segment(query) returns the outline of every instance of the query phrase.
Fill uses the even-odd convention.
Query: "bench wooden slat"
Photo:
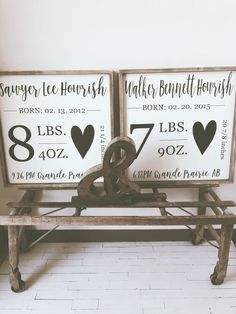
[[[217,216],[209,215],[207,216],[82,216],[78,217],[72,216],[9,216],[0,216],[0,225],[43,225],[109,225],[135,225],[139,226],[144,225],[180,225],[203,224],[236,224],[236,215],[225,215]]]
[[[141,208],[146,207],[153,208],[164,207],[168,208],[183,207],[198,207],[202,206],[209,207],[236,207],[236,203],[232,201],[191,201],[169,202],[165,201],[147,202],[148,201],[143,202],[139,202],[135,204],[124,204],[123,206],[120,204],[98,205],[95,200],[87,201],[87,204],[80,204],[77,206],[91,207],[100,208],[98,207],[107,208]],[[77,204],[70,202],[10,202],[6,205],[10,208],[19,208],[24,207],[37,208],[35,207],[42,208],[53,208],[60,207],[75,208]]]

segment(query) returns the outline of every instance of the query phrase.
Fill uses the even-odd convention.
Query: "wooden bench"
[[[59,225],[82,226],[100,226],[113,225],[128,226],[132,225],[139,226],[154,226],[163,225],[168,226],[185,225],[193,231],[194,235],[193,244],[199,244],[204,238],[205,225],[215,240],[218,251],[218,260],[210,278],[213,284],[221,284],[226,276],[233,226],[236,221],[236,217],[228,208],[236,206],[234,201],[221,201],[214,190],[215,185],[199,184],[182,186],[178,188],[185,188],[190,187],[198,190],[198,201],[167,201],[167,193],[160,193],[158,188],[173,188],[172,184],[161,185],[157,183],[151,186],[147,183],[142,185],[129,181],[123,171],[131,164],[136,157],[135,147],[130,139],[125,137],[114,138],[107,148],[102,165],[95,166],[86,173],[78,185],[78,195],[65,202],[50,202],[36,201],[39,189],[27,189],[20,202],[11,202],[7,204],[11,211],[10,216],[1,216],[0,224],[8,226],[10,278],[11,287],[14,292],[21,292],[26,288],[19,269],[19,252],[24,240],[24,231],[26,226],[35,226],[39,225],[52,226],[54,231]],[[106,208],[157,208],[157,216],[83,216],[82,211],[89,207]],[[49,215],[65,208],[75,208],[75,216],[55,216]],[[49,212],[40,216],[31,215],[34,208],[50,208]],[[122,150],[126,153],[118,159],[112,160],[113,153]],[[180,208],[184,214],[175,216],[172,209]],[[93,182],[102,175],[104,179],[103,184],[97,184]],[[213,225],[221,225],[220,234],[214,229]],[[213,214],[205,214],[208,207]],[[187,209],[194,208],[194,213]],[[38,242],[42,237],[29,246]],[[197,226],[193,230],[191,225]],[[45,235],[52,231],[50,229]]]

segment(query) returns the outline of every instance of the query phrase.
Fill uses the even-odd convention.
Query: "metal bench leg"
[[[210,277],[212,284],[217,285],[221,284],[224,281],[227,271],[230,247],[232,238],[233,229],[233,225],[229,224],[222,224],[221,230],[220,243],[218,253],[218,260],[214,269],[213,273]]]
[[[25,286],[24,281],[21,280],[21,274],[20,274],[18,266],[19,262],[18,241],[18,228],[15,226],[8,226],[8,233],[9,253],[9,274],[11,287],[12,291],[17,292],[21,292],[25,290]]]

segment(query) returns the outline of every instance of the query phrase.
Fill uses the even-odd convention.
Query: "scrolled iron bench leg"
[[[21,292],[25,290],[25,284],[23,280],[21,278],[21,274],[18,267],[19,262],[18,237],[18,228],[15,226],[8,226],[8,233],[9,253],[9,277],[12,291],[17,292]]]
[[[222,284],[226,276],[228,264],[229,255],[232,236],[233,230],[233,225],[229,224],[222,224],[221,230],[220,243],[218,253],[218,260],[215,267],[213,272],[210,277],[212,284],[217,285]]]

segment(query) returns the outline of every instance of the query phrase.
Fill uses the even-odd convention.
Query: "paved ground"
[[[8,314],[46,314],[50,313],[77,314],[162,314],[211,314],[236,314],[236,248],[232,245],[227,279],[221,286],[214,286],[210,283],[209,278],[217,259],[217,250],[207,244],[195,246],[187,242],[105,242],[103,243],[47,243],[39,244],[29,252],[21,255],[20,260],[20,270],[27,286],[27,290],[19,294],[12,293],[9,285],[7,260],[0,268],[0,314]]]

